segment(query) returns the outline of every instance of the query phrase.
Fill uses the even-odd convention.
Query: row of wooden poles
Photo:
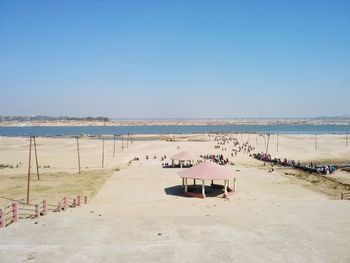
[[[32,147],[34,148],[35,162],[36,165],[37,179],[40,180],[39,166],[38,162],[37,147],[36,140],[36,136],[30,136],[29,150],[28,167],[27,184],[26,203],[29,204],[30,198],[30,186],[31,174],[32,152]],[[134,135],[129,133],[128,134],[124,144],[124,137],[123,133],[121,136],[122,144],[121,148],[123,152],[124,148],[128,148],[129,147],[129,143],[133,143],[134,141]],[[79,141],[80,137],[76,136],[77,153],[78,159],[78,169],[79,175],[81,172],[80,148]],[[102,137],[102,162],[101,167],[104,168],[105,152],[105,137]],[[117,135],[114,135],[113,150],[113,157],[115,157],[116,149],[116,139]]]
[[[57,206],[49,205],[45,199],[41,203],[33,205],[14,202],[9,205],[3,209],[0,209],[0,228],[3,228],[12,223],[17,223],[20,218],[39,218],[40,216],[44,216],[48,214],[48,211],[54,211],[59,212],[63,210],[67,210],[68,207],[80,207],[82,203],[87,204],[87,197],[78,195],[76,198],[71,198],[65,197],[59,201]],[[24,205],[26,207],[20,207],[20,205]],[[52,206],[54,208],[48,208]]]
[[[129,142],[132,143],[134,142],[134,135],[129,133],[128,132],[125,142],[125,146],[124,143],[124,134],[121,135],[120,134],[122,143],[121,148],[122,151],[129,146]],[[80,147],[79,142],[80,137],[78,136],[76,136],[77,153],[78,159],[78,169],[79,175],[81,172],[80,151]],[[105,137],[102,137],[102,143],[101,162],[101,168],[104,168],[105,152]],[[117,135],[113,135],[113,157],[115,157],[116,149],[116,139]]]

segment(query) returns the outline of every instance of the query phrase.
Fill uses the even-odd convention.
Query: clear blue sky
[[[81,116],[100,115],[111,117],[302,117],[350,114],[350,0],[313,1],[309,0],[239,1],[216,0],[186,1],[87,1],[30,1],[0,0],[0,88],[1,92],[0,115],[27,115],[36,114]]]

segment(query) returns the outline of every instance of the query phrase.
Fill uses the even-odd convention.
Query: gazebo
[[[191,153],[187,151],[184,151],[179,153],[171,157],[170,158],[172,162],[172,167],[174,167],[175,160],[176,161],[178,161],[181,168],[182,168],[183,165],[187,160],[191,165],[195,158]]]
[[[213,162],[206,161],[186,170],[179,172],[179,176],[183,179],[184,185],[184,196],[204,198],[206,197],[205,192],[205,180],[211,180],[211,187],[223,189],[224,197],[226,198],[232,194],[236,191],[236,178],[234,178],[233,172],[226,167],[221,166]],[[194,180],[194,186],[196,180],[201,180],[202,184],[202,192],[201,194],[188,191],[188,186],[187,182],[189,178]],[[214,180],[223,180],[225,185],[214,184]],[[229,182],[232,178],[232,190],[229,186]]]

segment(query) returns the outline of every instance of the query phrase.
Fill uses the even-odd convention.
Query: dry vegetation
[[[339,199],[341,192],[345,192],[350,190],[349,184],[347,185],[319,174],[315,174],[299,171],[294,169],[278,168],[275,167],[276,171],[282,173],[288,177],[291,178],[301,179],[305,182],[303,185],[315,191],[321,192],[327,195],[332,199]]]
[[[99,190],[102,185],[112,174],[114,170],[109,170],[100,170],[84,171],[80,174],[75,174],[63,172],[46,173],[40,174],[40,181],[37,180],[37,175],[33,173],[30,183],[31,187],[30,196],[30,202],[34,204],[46,198],[49,204],[55,204],[65,196],[70,197],[74,197],[79,194],[88,196],[90,198]],[[11,200],[25,201],[26,199],[27,176],[23,174],[19,174],[15,175],[1,175],[0,194],[0,207],[3,207],[13,201]]]

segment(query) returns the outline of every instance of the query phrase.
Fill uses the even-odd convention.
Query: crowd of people
[[[162,164],[162,168],[189,168],[193,166],[194,165],[188,162],[179,163],[175,164],[170,164],[167,162],[163,163]]]
[[[224,165],[229,164],[229,162],[228,158],[223,158],[225,157],[221,154],[208,154],[204,155],[201,155],[199,156],[205,160],[210,160],[220,165]]]
[[[302,164],[300,161],[296,162],[293,160],[289,160],[285,158],[283,160],[278,158],[272,158],[270,154],[261,153],[257,153],[257,154],[250,155],[259,160],[277,165],[279,165],[293,168],[301,170],[307,172],[312,173],[327,174],[331,174],[337,170],[337,166],[335,165],[316,165],[311,162],[310,164],[306,165],[307,164]]]
[[[248,142],[246,142],[242,144],[243,145],[238,147],[238,152],[249,153],[251,153],[254,149],[255,151],[255,147],[251,146]]]

